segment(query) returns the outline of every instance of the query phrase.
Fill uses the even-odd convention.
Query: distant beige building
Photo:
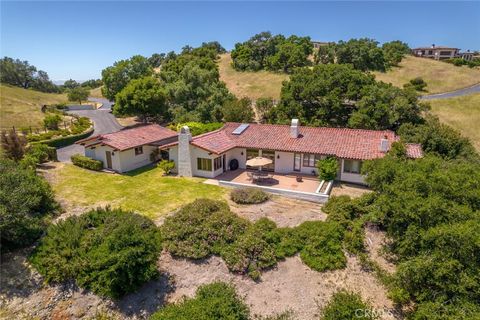
[[[325,46],[329,44],[329,42],[328,42],[312,41],[311,42],[313,45],[314,49],[318,49],[322,46]]]
[[[421,47],[412,49],[412,52],[415,56],[428,58],[438,60],[442,60],[456,58],[462,58],[466,60],[473,60],[473,54],[469,51],[461,53],[459,48],[448,47],[442,46],[437,46],[433,44],[429,47]]]

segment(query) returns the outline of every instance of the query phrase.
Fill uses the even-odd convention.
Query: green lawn
[[[10,128],[15,125],[17,128],[24,127],[42,127],[44,115],[41,111],[41,105],[67,102],[67,96],[64,94],[59,94],[45,93],[2,84],[0,87],[0,128]]]
[[[73,206],[104,206],[109,204],[114,207],[135,211],[154,219],[170,212],[184,204],[199,198],[207,198],[218,199],[223,198],[227,190],[218,186],[203,184],[204,179],[192,178],[164,177],[161,170],[157,168],[142,168],[123,175],[89,171],[69,164],[60,164],[53,172],[53,176],[50,180],[57,196],[62,200]]]
[[[438,116],[441,121],[444,122],[460,131],[464,136],[469,137],[478,151],[480,151],[480,93],[465,96],[446,99],[429,100],[429,102],[432,108],[432,113]]]
[[[404,58],[398,67],[394,67],[385,73],[375,71],[376,79],[401,87],[410,80],[417,77],[421,77],[426,81],[427,85],[426,89],[428,94],[446,92],[467,87],[480,82],[480,68],[471,68],[464,66],[458,67],[448,63],[425,58],[414,57],[409,55]]]

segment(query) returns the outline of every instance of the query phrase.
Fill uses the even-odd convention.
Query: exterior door
[[[112,169],[112,162],[111,153],[110,151],[106,151],[106,155],[107,167],[108,169]]]
[[[295,153],[294,156],[294,171],[300,171],[301,169],[301,154],[297,153]]]

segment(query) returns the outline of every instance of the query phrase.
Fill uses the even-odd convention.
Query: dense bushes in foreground
[[[371,320],[379,318],[376,313],[369,304],[365,303],[358,294],[345,291],[339,291],[333,295],[327,306],[323,309],[321,319],[324,320],[345,320],[364,319]]]
[[[320,221],[306,222],[295,228],[277,228],[274,222],[264,218],[252,223],[239,217],[230,211],[226,203],[218,201],[204,199],[200,199],[183,207],[175,214],[167,218],[161,228],[164,248],[174,255],[187,258],[200,259],[213,254],[221,256],[231,271],[243,274],[247,274],[254,279],[259,279],[261,270],[274,266],[278,260],[299,253],[303,261],[314,270],[322,271],[342,268],[346,265],[346,260],[342,250],[342,243],[344,236],[348,230],[335,221],[324,222]]]
[[[0,224],[1,246],[6,249],[14,248],[29,245],[41,236],[51,215],[56,211],[58,207],[54,199],[53,193],[47,182],[41,177],[37,176],[33,170],[23,168],[13,161],[4,159],[0,159]]]
[[[236,293],[234,287],[225,283],[219,282],[209,284],[199,287],[194,298],[187,298],[176,304],[171,304],[162,309],[151,316],[150,320],[188,320],[193,319],[214,320],[219,319],[242,320],[248,320],[250,317],[250,312],[248,307]]]
[[[269,199],[269,195],[265,192],[260,189],[256,188],[237,188],[232,190],[230,194],[231,200],[238,204],[256,204],[265,202]]]
[[[161,243],[158,229],[149,219],[134,213],[119,210],[103,209],[98,208],[80,216],[73,216],[49,227],[45,236],[30,258],[31,263],[44,277],[47,282],[59,282],[74,279],[78,286],[91,290],[98,295],[116,298],[135,290],[143,284],[158,275],[156,264],[161,248]]]

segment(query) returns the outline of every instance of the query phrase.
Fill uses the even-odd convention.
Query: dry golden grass
[[[44,93],[40,92],[7,85],[0,85],[0,128],[22,127],[26,127],[30,126],[35,127],[42,126],[44,115],[41,111],[41,105],[67,102],[67,98],[65,94],[58,94]]]
[[[231,65],[232,60],[229,53],[220,55],[219,66],[220,76],[221,80],[225,82],[229,90],[239,98],[248,97],[254,100],[261,97],[270,97],[276,99],[280,98],[280,93],[283,81],[288,79],[288,75],[284,74],[265,71],[251,72],[240,72],[233,69]]]
[[[438,99],[429,101],[432,107],[432,113],[438,116],[441,121],[459,130],[464,136],[469,137],[478,151],[480,151],[480,131],[479,127],[480,121],[480,93],[465,96],[446,99]]]
[[[401,87],[412,79],[417,77],[421,77],[426,81],[428,94],[446,92],[467,87],[480,82],[480,68],[473,69],[465,66],[459,67],[443,62],[430,59],[410,56],[406,56],[402,61],[398,67],[395,67],[385,73],[375,72],[376,79]]]
[[[100,87],[90,90],[90,95],[89,95],[90,97],[99,98],[104,98],[101,91],[101,87]]]

